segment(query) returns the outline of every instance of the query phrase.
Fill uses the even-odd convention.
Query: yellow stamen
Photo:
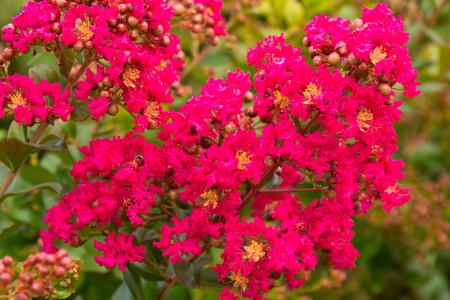
[[[233,287],[238,289],[242,291],[244,291],[247,289],[248,283],[248,278],[240,274],[242,273],[238,272],[240,273],[236,273],[232,272],[230,276],[230,278],[233,282],[234,280]]]
[[[10,95],[10,103],[8,103],[8,108],[13,111],[14,110],[19,106],[27,107],[27,100],[25,99],[20,91],[19,91]]]
[[[382,60],[386,58],[387,54],[384,52],[382,47],[380,46],[378,46],[370,53],[369,58],[370,56],[370,61],[375,65]]]
[[[274,104],[279,108],[282,110],[288,109],[290,105],[290,101],[289,98],[283,95],[280,91],[276,90],[274,94],[275,95]]]
[[[154,102],[149,102],[145,110],[144,109],[144,114],[147,118],[150,123],[150,127],[153,128],[159,127],[158,126],[158,119],[157,119],[160,113],[160,109],[161,109],[160,105]]]
[[[128,209],[132,203],[132,200],[128,198],[124,200],[123,203],[123,207],[124,209]]]
[[[94,34],[91,29],[91,24],[89,20],[87,19],[83,19],[85,20],[78,19],[76,23],[74,32],[75,34],[79,39],[81,41],[85,42],[91,40],[94,35]]]
[[[264,247],[263,243],[257,242],[259,241],[252,240],[249,246],[244,246],[244,249],[246,253],[244,256],[244,259],[256,262],[260,261],[265,256],[266,252],[264,251]]]
[[[374,121],[373,120],[373,114],[368,109],[364,108],[358,112],[357,117],[357,122],[359,127],[362,132],[366,132],[371,127],[370,122]]]
[[[399,192],[398,187],[397,185],[393,185],[395,186],[390,186],[387,188],[386,188],[384,192],[388,194],[398,193]]]
[[[372,145],[371,148],[371,153],[375,155],[383,152],[383,150],[382,146],[378,145]]]
[[[213,206],[211,207],[216,208],[218,204],[219,198],[219,193],[217,190],[213,189],[209,189],[209,190],[204,191],[200,196],[203,202],[203,206],[208,207]]]
[[[305,99],[305,101],[303,101],[303,104],[307,105],[312,104],[312,97],[317,97],[321,95],[322,93],[322,89],[317,87],[315,84],[311,83],[310,83],[303,93],[303,95]]]
[[[125,86],[129,87],[130,88],[136,88],[136,84],[135,84],[140,78],[140,72],[137,68],[133,68],[127,67],[122,74],[122,80]]]
[[[254,155],[250,155],[246,152],[242,151],[238,151],[236,154],[236,158],[238,159],[238,164],[237,168],[240,170],[245,170],[247,169],[246,165],[252,162],[250,158]]]

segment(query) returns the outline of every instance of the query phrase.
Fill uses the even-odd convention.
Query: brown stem
[[[0,188],[0,198],[3,197],[9,187],[15,178],[16,175],[21,166],[20,166],[15,170],[10,170],[7,175],[7,176],[2,184]],[[44,122],[46,123],[41,123],[31,137],[30,140],[31,143],[37,143],[48,125],[48,123]]]
[[[156,294],[155,300],[159,300],[163,299],[164,294],[176,283],[176,277],[174,276],[163,286],[158,294],[157,296]]]
[[[245,206],[246,206],[250,199],[258,193],[260,188],[263,187],[272,176],[281,164],[282,163],[277,163],[269,170],[263,175],[257,184],[250,189],[250,190],[243,199],[239,209],[241,209]]]
[[[212,45],[208,45],[199,52],[193,59],[184,69],[181,75],[181,79],[185,78],[193,69],[197,64],[201,62],[206,55],[213,49],[213,46]]]
[[[320,113],[320,111],[317,111],[313,116],[310,121],[306,124],[305,128],[304,128],[302,133],[305,134],[307,134],[309,129],[310,129],[314,122],[318,117]]]

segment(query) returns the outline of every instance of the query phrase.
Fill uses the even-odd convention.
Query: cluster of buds
[[[209,41],[213,45],[217,45],[219,42],[219,36],[225,35],[225,28],[223,25],[223,18],[219,11],[222,7],[222,1],[214,0],[169,0],[167,4],[173,8],[175,15],[178,19],[180,27],[190,30],[193,33],[201,40]]]
[[[70,258],[67,250],[60,250],[53,254],[41,252],[28,256],[24,262],[19,264],[14,262],[10,256],[3,257],[0,261],[0,290],[3,295],[7,295],[9,300],[25,300],[37,297],[47,297],[51,298],[58,290],[63,290],[71,289],[74,284],[79,278],[79,274],[81,266],[81,262]]]

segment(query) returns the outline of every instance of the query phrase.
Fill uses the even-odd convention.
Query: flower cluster
[[[6,115],[14,115],[14,120],[18,123],[23,123],[27,125],[32,125],[36,121],[47,122],[51,123],[58,118],[67,121],[72,109],[69,103],[69,93],[67,89],[62,90],[61,86],[57,83],[50,83],[44,80],[36,84],[30,77],[16,74],[6,78],[5,81],[0,81],[0,105],[3,109],[0,112],[0,119]]]
[[[74,261],[68,254],[67,250],[59,250],[57,253],[51,254],[40,252],[29,256],[19,267],[10,256],[6,256],[0,259],[0,290],[1,294],[8,297],[8,299],[23,300],[39,297],[50,297],[56,293],[59,289],[66,289],[79,279],[79,273],[81,266],[79,261]]]
[[[189,30],[203,40],[209,40],[213,45],[217,45],[219,41],[219,37],[225,35],[225,27],[223,23],[224,20],[221,13],[221,9],[223,5],[222,0],[169,0],[167,4],[173,8],[175,15],[180,23],[180,27],[185,28]]]
[[[183,65],[184,55],[181,50],[178,37],[171,32],[174,9],[163,0],[104,0],[86,1],[52,0],[34,1],[30,0],[25,5],[20,14],[2,29],[2,40],[8,45],[0,54],[0,64],[7,66],[14,57],[40,46],[55,55],[62,74],[65,78],[69,92],[74,94],[69,107],[60,108],[55,105],[54,113],[64,119],[73,107],[87,107],[92,118],[99,119],[107,113],[115,116],[122,105],[135,116],[138,131],[158,127],[163,119],[161,104],[172,102],[171,87],[179,82],[180,70]],[[30,125],[34,119],[45,121],[48,114],[46,106],[41,100],[42,97],[54,97],[48,91],[61,91],[55,86],[43,85],[44,92],[31,89],[25,93],[27,97],[21,96],[25,87],[31,86],[31,80],[22,77],[20,82],[12,77],[11,89],[5,87],[1,95],[5,104],[2,114],[14,112],[16,121]],[[199,1],[170,3],[174,8],[185,5],[187,10],[182,17],[183,21],[196,23],[191,30],[198,32],[203,31],[217,45],[219,35],[224,35],[223,18],[220,12],[222,1],[198,0]],[[64,104],[68,106],[68,95],[64,94]],[[14,89],[20,89],[17,93]]]
[[[199,95],[192,98],[177,110],[166,111],[158,124],[161,128],[158,134],[161,146],[152,145],[135,133],[111,140],[96,140],[81,151],[86,156],[73,167],[72,174],[77,181],[77,186],[49,211],[45,219],[49,227],[42,235],[47,250],[54,250],[54,240],[60,240],[75,246],[83,244],[87,228],[99,235],[106,235],[105,242],[96,242],[94,246],[105,254],[95,260],[108,268],[117,265],[122,269],[127,262],[144,261],[146,241],[139,239],[134,230],[163,219],[170,218],[161,228],[159,240],[150,245],[159,248],[170,263],[194,260],[213,247],[222,249],[222,262],[213,267],[220,280],[227,285],[221,295],[221,299],[237,299],[241,296],[260,300],[282,278],[291,289],[300,286],[319,261],[330,264],[336,270],[353,268],[359,251],[353,246],[353,217],[366,212],[375,202],[380,202],[387,211],[408,201],[408,192],[397,184],[402,174],[403,163],[392,158],[398,140],[392,124],[399,118],[401,101],[395,100],[394,84],[403,84],[407,96],[416,94],[416,75],[404,44],[407,40],[400,21],[382,3],[371,10],[364,10],[361,26],[351,26],[349,21],[321,16],[308,25],[305,42],[313,55],[314,66],[310,66],[300,49],[287,44],[282,36],[267,37],[248,53],[248,64],[256,69],[255,78],[239,70],[228,74],[226,79],[210,79]]]

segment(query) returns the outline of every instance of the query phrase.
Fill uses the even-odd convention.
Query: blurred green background
[[[420,76],[422,94],[414,99],[406,101],[402,108],[404,112],[402,120],[396,127],[399,134],[400,151],[397,156],[405,160],[407,176],[403,183],[411,189],[412,199],[409,204],[388,214],[376,207],[369,216],[358,217],[355,242],[361,253],[356,269],[346,272],[333,272],[325,267],[317,270],[303,288],[296,291],[276,289],[268,296],[273,300],[296,299],[406,299],[445,300],[450,299],[450,143],[450,2],[443,0],[431,0],[413,1],[389,0],[392,9],[403,16],[406,29],[410,34],[410,53]],[[191,92],[197,92],[210,75],[224,76],[226,72],[238,68],[246,69],[246,51],[266,35],[284,33],[288,40],[296,46],[300,46],[304,27],[315,15],[322,13],[353,19],[359,16],[362,7],[375,5],[376,1],[270,0],[226,0],[224,10],[230,35],[193,67],[183,83],[192,86],[192,90],[186,89],[187,96],[178,98],[176,103],[181,104]],[[78,148],[94,137],[105,137],[126,132],[133,126],[128,114],[120,113],[117,117],[104,119],[99,123],[88,121],[78,124],[66,124],[59,127],[68,137],[70,151],[66,153],[49,153],[34,157],[23,167],[15,184],[16,190],[44,182],[61,182],[65,193],[74,185],[69,175],[71,164],[81,158]],[[0,256],[8,254],[20,259],[35,249],[39,229],[44,226],[41,220],[45,209],[55,204],[59,196],[52,191],[38,191],[8,198],[2,205],[0,212]],[[84,260],[84,269],[79,291],[70,299],[89,300],[106,299],[125,300],[132,298],[122,280],[118,271],[109,272],[97,266],[92,259],[94,252],[91,244],[73,251],[74,255]],[[206,287],[190,290],[178,286],[170,291],[165,298],[174,300],[195,299],[216,299],[220,288]],[[28,56],[18,59],[12,67],[14,71],[24,73],[32,66],[43,63],[55,66],[53,59],[47,55]],[[0,0],[0,26],[8,23],[9,18],[18,13],[24,0]],[[183,48],[189,58],[199,49],[199,45],[184,32]],[[10,120],[0,120],[0,140],[6,136]],[[147,287],[149,298],[157,289],[156,283],[149,283]],[[21,128],[14,125],[9,131],[20,132]],[[4,166],[0,170],[0,180],[6,174]]]

